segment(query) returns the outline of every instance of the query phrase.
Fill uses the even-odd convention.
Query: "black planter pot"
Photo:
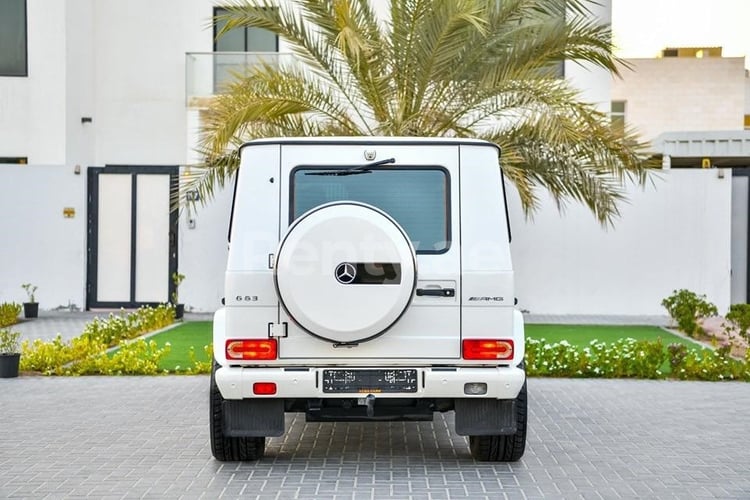
[[[184,314],[184,304],[177,304],[175,307],[175,318],[178,319],[182,319]]]
[[[39,304],[36,302],[28,302],[23,304],[24,310],[24,314],[25,318],[38,318]]]
[[[8,354],[2,353],[0,356],[0,378],[13,378],[18,377],[19,371],[20,353],[16,353]]]

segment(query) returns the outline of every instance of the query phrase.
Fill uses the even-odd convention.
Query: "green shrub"
[[[19,344],[20,332],[16,332],[9,329],[4,329],[0,328],[0,354],[15,354],[19,352]]]
[[[526,339],[526,353],[527,373],[532,376],[612,378],[660,378],[664,374],[659,370],[665,360],[665,354],[661,341],[637,341],[633,339],[622,339],[610,344],[594,340],[586,347],[582,349],[575,348],[565,341],[549,345],[544,339]]]
[[[116,315],[111,312],[107,319],[95,318],[86,325],[81,336],[100,341],[111,347],[118,345],[121,341],[137,337],[144,333],[164,328],[174,322],[174,306],[170,304],[161,304],[155,308],[142,307],[133,312]]]
[[[16,323],[23,307],[19,304],[15,303],[0,303],[0,328],[12,325]]]
[[[176,306],[179,302],[179,294],[178,290],[180,285],[184,280],[186,276],[177,272],[173,272],[171,277],[174,285],[174,291],[171,297],[171,303]]]
[[[729,357],[730,346],[725,346],[714,351],[689,351],[677,366],[673,366],[672,376],[684,380],[703,380],[710,381],[733,380],[750,381],[750,356],[743,361]]]
[[[108,346],[99,339],[80,336],[65,343],[59,335],[54,339],[50,341],[35,340],[31,345],[27,340],[22,344],[21,369],[28,371],[37,371],[47,375],[62,375],[68,365],[76,360],[81,360],[105,351]]]
[[[669,345],[668,344],[667,348],[669,355],[669,362],[673,373],[674,373],[683,367],[684,362],[688,355],[688,350],[686,345],[677,343],[673,343]]]
[[[203,347],[207,360],[198,360],[196,357],[194,348],[192,346],[189,351],[189,357],[191,361],[191,367],[182,373],[194,375],[195,374],[207,374],[211,373],[213,362],[213,345],[210,344]]]
[[[697,320],[710,316],[717,315],[718,311],[715,305],[707,301],[705,295],[698,295],[686,289],[674,290],[672,295],[664,299],[660,304],[666,308],[669,314],[683,332],[692,337],[696,337],[700,334],[704,333],[702,329],[698,324]]]
[[[167,372],[159,371],[159,361],[169,353],[170,346],[159,349],[155,341],[147,341],[143,338],[130,342],[123,342],[118,350],[111,356],[106,353],[100,353],[72,364],[62,370],[62,375],[154,375]]]
[[[732,304],[729,309],[728,313],[726,315],[726,319],[730,322],[730,326],[736,328],[740,333],[743,336],[750,342],[750,304],[742,303],[740,304]]]
[[[670,344],[665,351],[661,341],[637,341],[633,339],[624,339],[608,344],[594,340],[584,349],[575,348],[565,341],[549,345],[544,339],[528,338],[526,344],[526,368],[528,376],[606,378],[630,378],[653,379],[676,378],[687,380],[739,380],[750,381],[750,349],[744,361],[731,358],[727,347],[714,351],[703,350],[699,351],[689,350],[683,344]],[[664,373],[661,368],[666,360],[672,368],[672,374]]]
[[[28,299],[27,303],[36,303],[35,297],[35,293],[38,288],[37,286],[30,283],[25,283],[27,284],[22,284],[21,287],[26,291]]]
[[[174,322],[174,309],[172,305],[162,304],[155,308],[143,307],[131,313],[112,314],[106,319],[95,318],[85,326],[83,333],[67,342],[63,341],[59,335],[51,341],[36,340],[32,343],[24,342],[22,346],[21,370],[36,371],[49,375],[92,374],[112,374],[116,373],[149,375],[157,372],[158,361],[165,355],[168,349],[158,349],[150,344],[141,345],[137,343],[126,344],[125,341],[169,325]],[[111,357],[104,352],[109,348],[122,344],[121,349]],[[143,355],[146,359],[136,359],[135,354]],[[153,366],[151,357],[157,358]]]

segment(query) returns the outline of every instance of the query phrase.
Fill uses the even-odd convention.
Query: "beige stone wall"
[[[742,130],[746,105],[746,73],[744,67],[744,58],[674,58],[654,59],[627,59],[631,69],[621,68],[622,78],[614,78],[612,86],[612,100],[626,100],[626,124],[636,127],[645,140],[651,140],[663,132],[672,131]]]

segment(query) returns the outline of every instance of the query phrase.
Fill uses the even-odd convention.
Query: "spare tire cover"
[[[293,223],[280,245],[276,258],[274,278],[280,301],[293,320],[303,329],[314,336],[336,343],[354,343],[370,340],[382,334],[397,322],[410,304],[416,283],[416,257],[411,241],[399,224],[383,211],[367,204],[351,202],[334,202],[316,207],[305,213]]]

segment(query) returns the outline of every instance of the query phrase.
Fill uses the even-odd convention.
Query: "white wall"
[[[183,209],[180,218],[178,246],[179,256],[179,270],[186,277],[180,287],[180,301],[184,303],[187,311],[212,312],[221,307],[221,299],[224,295],[224,275],[226,268],[228,249],[228,230],[233,188],[232,184],[216,191],[214,199],[205,206],[197,206],[195,210]],[[195,222],[194,230],[189,228],[187,221],[191,217]]]
[[[74,174],[72,169],[55,166],[18,166],[0,165],[0,253],[0,303],[8,301],[22,302],[26,300],[26,295],[20,284],[31,283],[39,287],[35,297],[43,311],[73,304],[82,308],[85,304],[86,248],[86,178],[85,171],[78,175]],[[63,210],[67,206],[75,209],[75,218],[63,218]]]
[[[80,165],[82,169],[95,164],[94,150],[96,129],[94,123],[82,123],[82,117],[94,118],[96,113],[96,90],[94,86],[95,69],[94,60],[94,44],[95,10],[93,0],[68,0],[64,19],[65,23],[65,76],[64,80],[65,100],[65,127],[64,131],[65,147],[65,155],[59,162],[68,166]],[[31,53],[30,57],[37,57],[38,53]]]
[[[705,294],[725,313],[730,302],[731,220],[732,173],[727,170],[723,179],[718,178],[718,170],[683,170],[657,171],[660,178],[654,180],[655,187],[628,189],[629,204],[621,204],[621,216],[613,229],[603,229],[585,207],[571,204],[561,215],[547,197],[532,221],[525,221],[516,192],[509,189],[513,240],[511,247],[514,260],[519,307],[533,313],[558,314],[665,315],[659,303],[675,289],[686,288],[700,294]]]
[[[0,77],[0,156],[28,157],[29,163],[44,164],[63,164],[65,151],[65,87],[63,83],[65,78],[65,29],[61,19],[65,19],[65,3],[40,0],[28,0],[27,5],[27,19],[28,77]]]
[[[94,49],[96,106],[92,125],[96,132],[95,160],[97,164],[162,165],[185,164],[185,136],[184,83],[185,79],[184,64],[188,33],[201,31],[201,25],[181,23],[183,5],[167,0],[137,0],[125,2],[117,0],[98,0],[95,5]]]
[[[597,105],[602,112],[610,112],[610,101],[612,76],[607,70],[597,67],[592,64],[581,64],[577,62],[566,60],[564,64],[565,77],[572,85],[580,90],[582,100]],[[593,15],[603,24],[611,24],[611,6],[612,0],[602,0],[588,5]]]
[[[731,225],[732,276],[731,289],[731,303],[746,303],[748,298],[747,293],[748,247],[748,205],[750,177],[744,176],[738,176],[732,178],[732,211],[733,215]]]

